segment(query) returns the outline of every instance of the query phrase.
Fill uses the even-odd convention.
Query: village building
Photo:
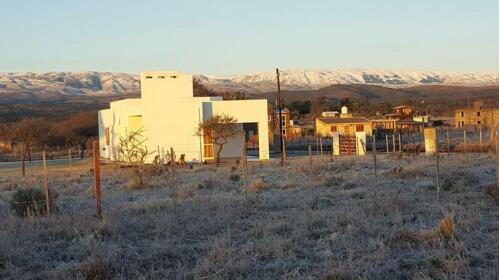
[[[355,154],[360,155],[365,155],[366,151],[366,135],[372,135],[372,123],[369,119],[362,117],[354,117],[353,114],[349,113],[347,106],[342,106],[340,115],[336,117],[320,117],[316,119],[316,134],[320,137],[331,137],[333,145],[333,155],[351,155]]]
[[[341,135],[346,135],[350,136],[355,135],[356,132],[364,132],[368,135],[372,135],[372,124],[370,120],[366,118],[362,117],[355,117],[350,113],[348,113],[347,107],[342,107],[342,113],[335,117],[320,117],[316,119],[316,131],[317,135],[324,137],[331,137],[336,131]]]
[[[280,121],[282,124],[282,133],[283,137],[289,138],[293,136],[292,129],[292,121],[290,115],[290,110],[287,108],[283,108],[280,113],[279,115],[279,110],[277,109],[272,109],[272,113],[269,116],[269,121],[271,129],[274,135],[280,135],[279,130],[281,127],[279,123]],[[280,114],[282,117],[282,119],[281,119]]]
[[[0,152],[8,153],[12,152],[13,148],[13,142],[9,140],[0,140]]]
[[[430,119],[427,114],[423,115],[417,114],[413,106],[409,105],[402,105],[392,108],[390,113],[385,115],[384,118],[372,120],[373,128],[381,131],[404,132],[422,131],[422,129],[428,125]]]
[[[472,103],[472,106],[465,108],[460,108],[455,110],[455,127],[465,127],[469,128],[471,127],[476,128],[480,126],[485,127],[493,127],[499,125],[499,108],[490,107],[486,107],[483,101],[477,100]]]
[[[100,153],[101,157],[115,160],[114,150],[122,138],[132,131],[142,130],[146,147],[154,153],[147,158],[146,162],[152,162],[156,156],[164,157],[171,147],[179,157],[183,155],[186,161],[204,161],[213,159],[216,152],[217,146],[210,142],[210,138],[205,136],[211,132],[203,131],[204,137],[196,134],[199,123],[215,115],[229,115],[235,118],[238,124],[239,134],[228,141],[224,146],[220,158],[240,157],[241,153],[241,144],[249,138],[244,128],[245,124],[250,124],[257,128],[259,155],[259,160],[269,160],[269,127],[267,109],[267,100],[235,100],[225,101],[220,97],[193,97],[193,75],[174,72],[145,72],[140,75],[141,89],[141,97],[110,102],[110,109],[100,110],[98,114]]]

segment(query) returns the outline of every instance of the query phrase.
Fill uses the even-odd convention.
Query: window
[[[176,76],[170,76],[170,78],[174,79],[178,77]]]
[[[284,128],[282,131],[282,135],[286,135],[286,130]]]
[[[477,121],[477,124],[480,125],[481,123],[481,121]]]
[[[158,76],[159,79],[164,79],[166,77],[164,76]]]
[[[152,79],[152,76],[146,76],[146,79]]]
[[[480,112],[476,112],[476,116],[480,117],[478,116],[480,116]]]
[[[360,124],[361,125],[356,125],[356,132],[363,132],[364,130],[364,125]]]
[[[105,130],[105,144],[109,146],[110,144],[110,131],[109,127],[106,127]]]
[[[337,126],[331,126],[330,130],[332,131],[330,132],[337,132]]]
[[[464,112],[461,112],[461,117],[464,117]]]

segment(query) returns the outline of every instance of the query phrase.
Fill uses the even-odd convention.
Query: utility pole
[[[280,77],[279,70],[277,67],[276,69],[277,85],[278,93],[278,97],[277,101],[279,117],[279,135],[281,150],[281,163],[283,164],[285,159],[284,158],[284,149],[283,145],[284,145],[283,139],[282,128],[282,105],[281,100],[280,81]]]

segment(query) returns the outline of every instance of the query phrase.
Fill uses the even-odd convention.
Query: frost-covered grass
[[[216,168],[212,166],[183,167],[177,170],[176,205],[174,209],[168,173],[148,180],[149,188],[128,191],[124,187],[130,179],[130,170],[108,165],[102,166],[103,184],[103,222],[95,218],[90,162],[75,166],[72,171],[62,168],[50,171],[50,185],[59,195],[56,213],[49,217],[16,218],[9,210],[8,200],[17,188],[41,186],[40,170],[28,170],[27,178],[22,178],[15,172],[5,172],[0,178],[0,278],[7,279],[242,279],[496,279],[499,274],[499,206],[484,190],[495,181],[495,161],[487,155],[445,155],[441,162],[441,188],[440,201],[436,202],[435,161],[422,156],[402,158],[379,156],[378,184],[375,185],[372,158],[341,158],[329,163],[328,158],[315,158],[313,187],[306,158],[295,158],[282,168],[276,161],[264,164],[252,163],[249,169],[249,203],[245,202],[242,186],[242,170],[235,163]],[[444,217],[451,217],[454,223],[453,236],[440,234],[439,225]],[[317,202],[310,207],[314,192]]]

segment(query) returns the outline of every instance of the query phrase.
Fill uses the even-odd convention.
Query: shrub
[[[238,174],[233,174],[231,175],[230,176],[230,180],[235,181],[233,182],[238,182],[240,179],[240,175]]]
[[[202,180],[202,181],[198,186],[199,189],[212,189],[219,183],[215,181],[215,180],[211,178],[209,178]]]
[[[192,187],[188,186],[184,186],[180,188],[179,189],[175,194],[176,197],[180,199],[186,199],[193,198],[195,195],[195,193]]]
[[[485,188],[485,193],[490,196],[495,200],[496,204],[498,204],[499,206],[499,188],[495,185],[490,185]]]
[[[12,210],[15,210],[16,214],[20,217],[25,217],[29,215],[37,216],[42,215],[46,215],[46,206],[45,195],[43,191],[39,189],[31,188],[25,189],[20,189],[15,192],[10,201],[10,206]],[[50,208],[54,210],[54,199],[56,198],[56,194],[52,192],[50,195]]]
[[[110,279],[112,274],[109,265],[108,265],[99,258],[93,257],[92,257],[83,264],[81,268],[81,271],[83,275],[86,280],[99,280]]]
[[[252,182],[252,189],[255,191],[259,191],[263,189],[264,185],[262,181],[260,180],[256,180]]]
[[[443,219],[442,219],[439,225],[439,231],[441,235],[447,238],[453,238],[455,234],[455,225],[452,216],[447,216]]]
[[[327,187],[336,187],[341,186],[344,180],[343,177],[337,176],[330,176],[325,178],[324,185]]]

